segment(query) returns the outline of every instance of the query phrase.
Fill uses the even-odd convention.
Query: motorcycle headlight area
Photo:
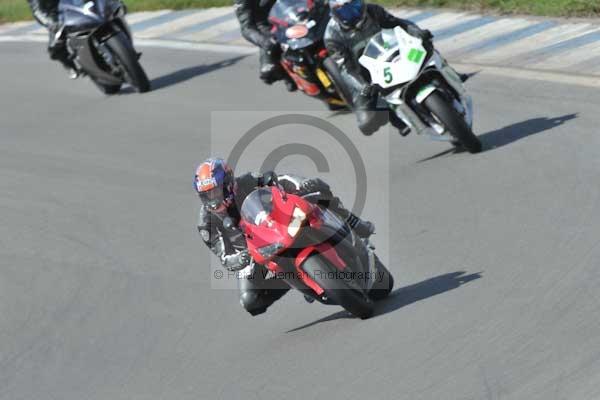
[[[285,246],[281,243],[274,243],[270,245],[269,245],[259,248],[258,249],[259,254],[264,258],[269,258],[276,254],[279,250],[283,248]]]
[[[287,229],[288,233],[291,237],[295,237],[301,229],[302,225],[306,219],[306,214],[300,208],[296,207],[292,214],[292,218],[289,224]]]

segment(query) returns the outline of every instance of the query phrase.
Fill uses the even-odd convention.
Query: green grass
[[[472,10],[483,12],[489,10],[502,13],[507,13],[528,14],[550,16],[567,16],[596,17],[600,16],[600,0],[376,0],[375,2],[387,6],[408,6],[431,7],[443,7]]]
[[[229,6],[233,4],[233,0],[124,0],[130,12],[146,10],[171,9],[205,8],[210,7],[225,6]],[[0,23],[32,19],[31,13],[26,0],[0,0]]]
[[[31,14],[28,6],[26,0],[0,0],[0,23],[5,22],[22,20],[31,18]]]
[[[555,16],[600,16],[600,0],[374,0],[374,2],[390,7],[394,6],[443,7],[481,11],[491,10],[502,13],[516,13]],[[131,12],[145,10],[200,8],[231,5],[234,0],[125,0]],[[0,23],[5,22],[32,19],[26,0],[0,0]]]

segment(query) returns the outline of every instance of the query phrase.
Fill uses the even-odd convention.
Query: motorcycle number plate
[[[325,88],[329,88],[332,84],[331,80],[329,78],[325,72],[320,68],[317,68],[316,71],[317,76]]]

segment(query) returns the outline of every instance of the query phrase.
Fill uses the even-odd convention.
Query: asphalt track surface
[[[487,149],[479,155],[443,153],[449,146],[419,137],[380,133],[367,139],[351,128],[347,131],[365,156],[370,175],[386,177],[370,183],[365,213],[381,230],[374,240],[396,278],[396,292],[377,307],[377,316],[365,321],[350,318],[337,307],[306,303],[298,293],[290,293],[260,317],[252,318],[240,308],[235,290],[211,289],[210,256],[195,231],[196,199],[190,186],[194,165],[220,144],[219,133],[209,140],[211,110],[303,112],[322,109],[310,98],[285,92],[280,86],[264,87],[256,78],[256,57],[146,48],[142,61],[158,90],[143,96],[129,93],[109,98],[100,94],[88,80],[69,82],[60,68],[46,60],[42,44],[3,43],[0,54],[0,400],[35,399],[278,399],[282,398],[385,399],[592,399],[600,397],[600,275],[598,271],[600,256],[600,145],[597,89],[501,78],[481,72],[467,84],[476,102],[476,130]],[[345,198],[352,194],[338,184],[351,172],[339,167],[327,178]],[[300,157],[292,157],[281,166],[315,174],[313,165]],[[337,114],[327,118],[350,128],[352,115]],[[389,185],[388,205],[377,195]],[[373,154],[382,143],[388,154]]]

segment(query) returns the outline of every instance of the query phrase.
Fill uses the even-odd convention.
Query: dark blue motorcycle
[[[59,21],[61,28],[57,35],[61,35],[65,38],[68,51],[79,72],[88,75],[97,86],[106,94],[113,94],[118,92],[124,83],[128,83],[141,93],[150,91],[150,83],[145,72],[139,62],[140,54],[134,49],[132,35],[125,19],[126,9],[124,4],[118,0],[62,0],[59,4]]]

